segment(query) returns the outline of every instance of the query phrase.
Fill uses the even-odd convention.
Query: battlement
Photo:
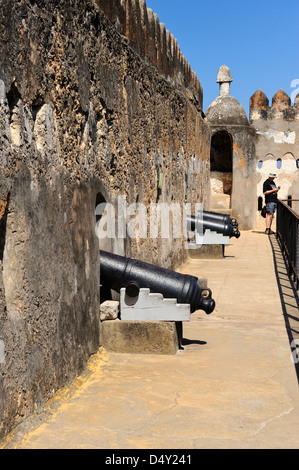
[[[160,23],[158,15],[146,6],[146,0],[94,0],[100,9],[122,34],[128,38],[133,49],[154,66],[169,80],[190,90],[192,94],[188,97],[194,100],[201,110],[203,93],[201,84],[195,72],[192,71],[190,65],[182,54],[176,40],[169,30],[166,29],[165,24]]]
[[[272,100],[272,104],[273,105],[269,106],[269,99],[263,91],[259,89],[251,96],[250,101],[250,121],[259,120],[259,119],[270,120],[281,119],[289,121],[299,121],[299,94],[296,96],[294,106],[291,106],[291,100],[285,91],[281,89],[273,96]]]

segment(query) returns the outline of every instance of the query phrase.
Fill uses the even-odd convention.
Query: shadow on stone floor
[[[285,323],[290,345],[291,353],[290,357],[293,361],[296,372],[298,384],[299,384],[299,359],[297,353],[299,357],[299,302],[298,293],[295,287],[295,285],[291,277],[288,273],[288,266],[287,261],[280,246],[279,242],[274,235],[270,235],[269,240],[272,250],[274,264],[277,283],[282,307]]]

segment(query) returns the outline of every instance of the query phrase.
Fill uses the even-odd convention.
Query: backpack
[[[261,216],[264,218],[266,218],[266,206],[263,206],[262,210],[261,211]]]

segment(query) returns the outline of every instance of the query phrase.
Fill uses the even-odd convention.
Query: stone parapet
[[[197,76],[186,59],[182,54],[176,40],[169,30],[167,30],[165,24],[160,22],[158,15],[149,8],[147,8],[145,0],[102,0],[95,0],[96,4],[109,20],[118,28],[119,32],[128,38],[132,47],[141,56],[146,59],[162,73],[167,79],[172,80],[177,84],[187,88],[193,93],[193,98],[202,110],[203,92],[201,84]]]
[[[273,105],[269,106],[269,100],[265,93],[260,89],[251,96],[250,101],[250,122],[262,119],[267,120],[272,120],[281,119],[289,121],[299,121],[299,93],[295,99],[294,106],[291,105],[291,100],[285,91],[281,89],[273,96],[272,100],[272,104]]]

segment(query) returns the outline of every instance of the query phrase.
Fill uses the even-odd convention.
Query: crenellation
[[[269,114],[271,117],[271,119],[276,119],[287,118],[290,113],[291,103],[290,97],[288,96],[284,90],[281,89],[273,96],[272,101],[272,106]]]
[[[129,10],[129,16],[131,19],[130,23],[131,27],[130,32],[130,36],[135,42],[135,49],[141,56],[145,56],[145,29],[142,20],[141,8],[142,6],[140,0],[131,0],[131,13]]]
[[[148,13],[146,4],[146,0],[140,0],[140,7],[141,23],[144,33],[144,55],[146,58],[149,54],[148,50],[149,34],[149,24]]]
[[[172,71],[174,70],[173,57],[172,40],[172,36],[169,30],[166,30],[166,54],[168,69],[168,73],[169,77],[173,77]]]
[[[174,68],[174,38],[170,31],[166,29],[167,52],[168,58],[169,58],[170,66],[173,70]]]
[[[157,65],[157,52],[155,36],[155,20],[153,11],[151,9],[147,8],[148,28],[148,32],[147,41],[148,39],[147,48],[147,57],[150,62],[155,66]]]
[[[162,64],[161,55],[161,36],[160,23],[158,15],[155,13],[154,12],[153,19],[154,17],[155,36],[155,42],[157,57],[157,61],[156,63],[159,69],[161,69],[161,62]]]
[[[178,45],[177,40],[172,34],[172,41],[173,59],[174,67],[175,71],[177,69],[178,59]]]
[[[146,6],[146,0],[119,0],[112,2],[109,0],[95,0],[97,4],[104,14],[115,24],[120,22],[122,34],[128,38],[132,46],[141,56],[146,58],[152,65],[156,66],[165,77],[173,79],[176,83],[182,86],[191,87],[194,95],[198,94],[197,101],[200,107],[202,107],[202,88],[198,77],[192,75],[191,67],[187,60],[182,54],[176,42],[171,33],[167,31],[165,24],[160,22],[158,15]]]
[[[251,120],[262,119],[267,119],[268,113],[269,104],[269,100],[265,93],[260,89],[259,89],[251,96],[250,101],[250,118]]]
[[[271,106],[269,106],[269,100],[263,91],[259,89],[251,96],[250,101],[250,120],[255,121],[260,119],[267,120],[278,120],[282,119],[287,121],[291,121],[298,120],[298,106],[295,101],[294,106],[291,105],[291,100],[285,91],[281,89],[277,91],[273,97]]]
[[[117,0],[113,1],[109,0],[99,0],[95,3],[97,3],[101,10],[110,21],[115,24],[119,23],[123,28],[124,24],[124,18],[125,6],[126,0]]]
[[[298,104],[299,100],[295,101],[292,107],[291,100],[287,93],[282,89],[278,90],[274,95],[270,106],[267,97],[263,91],[259,89],[250,97],[250,124],[256,133],[255,146],[256,170],[257,192],[256,199],[263,198],[263,182],[267,179],[270,172],[277,174],[277,182],[281,187],[279,198],[283,200],[290,198],[294,199],[293,208],[298,212],[298,207],[296,201],[299,196],[298,187],[298,182],[299,176],[296,161],[298,156],[299,144],[298,138],[299,134],[298,121],[299,121]],[[256,212],[255,228],[260,228],[264,229],[264,223],[260,216],[260,211]]]
[[[168,51],[167,46],[167,38],[166,27],[164,23],[160,24],[161,31],[161,35],[162,55],[162,69],[165,76],[167,77],[171,75],[169,59]]]
[[[283,89],[281,89],[273,96],[272,101],[272,107],[276,107],[280,109],[281,110],[283,110],[290,106],[291,106],[291,100],[290,98]]]

